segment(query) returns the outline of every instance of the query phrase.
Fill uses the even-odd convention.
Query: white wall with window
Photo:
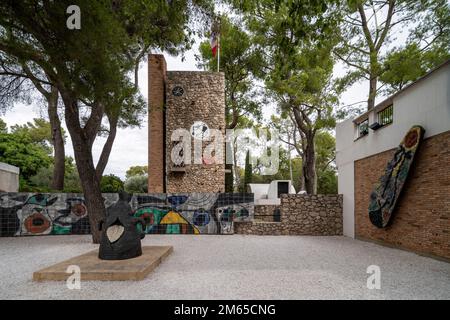
[[[336,125],[336,161],[338,169],[338,192],[343,195],[344,207],[344,235],[354,237],[354,161],[380,153],[397,147],[408,130],[414,125],[421,125],[425,130],[425,138],[445,132],[450,130],[450,60],[444,64],[396,94],[382,102],[371,110],[354,119],[349,119]],[[365,129],[368,120],[369,130]]]

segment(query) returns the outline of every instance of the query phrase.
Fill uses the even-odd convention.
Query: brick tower
[[[224,137],[225,131],[225,81],[223,73],[215,72],[185,71],[167,71],[164,56],[152,54],[148,59],[148,99],[149,103],[148,162],[148,193],[225,192],[225,163],[202,158],[200,162],[194,163],[194,142],[197,138],[197,146],[201,145],[202,153],[216,139],[208,133],[218,129]],[[172,137],[174,130],[185,129],[190,135],[191,163],[174,164],[171,157],[171,153],[175,143]],[[225,145],[220,141],[219,146],[224,154]]]

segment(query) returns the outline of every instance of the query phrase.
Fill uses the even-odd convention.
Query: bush
[[[148,176],[146,175],[133,175],[135,176],[131,176],[125,181],[124,188],[125,186],[125,191],[129,193],[147,193],[148,189]]]
[[[114,193],[119,192],[124,190],[124,184],[122,180],[118,177],[112,174],[110,174],[102,177],[100,185],[102,194],[103,193]]]
[[[39,168],[36,174],[29,179],[29,184],[27,181],[23,181],[23,186],[21,183],[20,191],[37,192],[60,192],[62,191],[51,190],[51,185],[53,174],[53,164],[51,164],[47,167],[43,167]],[[73,193],[82,193],[81,183],[79,178],[77,169],[75,167],[73,158],[69,157],[65,157],[65,162],[64,188],[62,192]]]

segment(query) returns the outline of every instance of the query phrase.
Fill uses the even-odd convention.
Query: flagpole
[[[219,30],[218,37],[218,49],[217,47],[218,52],[217,65],[217,72],[221,71],[220,70],[220,32]],[[220,27],[220,24],[219,25]]]

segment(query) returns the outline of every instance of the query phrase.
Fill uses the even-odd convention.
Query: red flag
[[[211,34],[210,41],[210,43],[212,51],[213,57],[215,57],[217,52],[218,42],[218,40],[217,33],[213,31]]]

